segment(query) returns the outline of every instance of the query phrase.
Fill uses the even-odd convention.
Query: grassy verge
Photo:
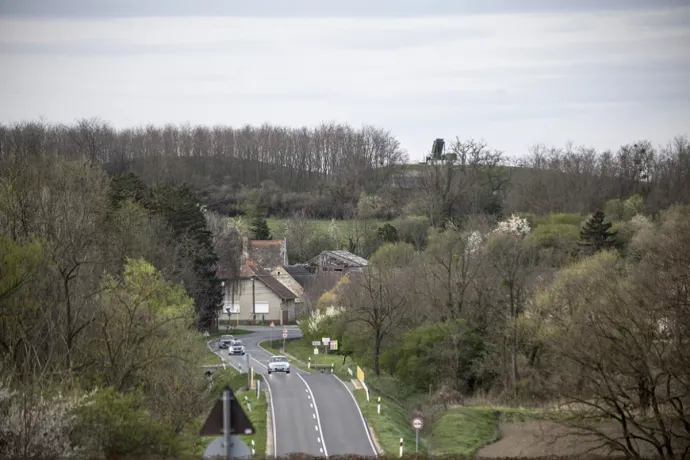
[[[487,444],[497,441],[500,435],[497,424],[498,420],[496,412],[490,408],[467,408],[452,409],[444,413],[432,426],[431,446],[432,454],[437,455],[453,454],[472,455],[480,448]]]
[[[397,455],[399,450],[399,441],[402,436],[408,453],[411,445],[414,452],[415,433],[411,425],[411,418],[405,408],[391,400],[382,398],[381,414],[377,414],[377,407],[376,396],[371,395],[371,400],[367,403],[365,390],[354,390],[355,397],[365,418],[375,433],[378,440],[386,455]],[[426,447],[424,443],[420,441],[420,452],[426,452]]]
[[[294,358],[295,365],[307,370],[307,364],[310,358],[312,364],[333,366],[336,375],[347,382],[351,379],[346,369],[351,368],[355,372],[357,365],[349,358],[343,359],[343,355],[331,354],[327,355],[323,353],[323,347],[319,347],[320,355],[314,355],[313,352],[314,347],[303,339],[294,339],[285,341],[285,352]],[[283,353],[282,346],[282,341],[278,340],[261,342],[261,346],[275,354],[279,354]]]
[[[222,335],[245,335],[253,333],[253,331],[236,327],[235,325],[230,325],[230,328],[227,330],[224,329],[217,332],[212,333],[209,338],[218,338]],[[220,321],[220,326],[228,326],[227,321]]]
[[[522,422],[532,420],[544,419],[548,416],[546,412],[538,409],[503,407],[470,406],[470,407],[453,408],[445,412],[434,424],[432,428],[432,455],[458,454],[470,456],[486,445],[498,441],[501,436],[497,425],[501,422]]]

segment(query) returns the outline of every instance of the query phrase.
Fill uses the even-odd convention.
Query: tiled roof
[[[268,272],[262,268],[250,265],[248,265],[246,269],[251,273],[250,277],[253,276],[258,280],[262,282],[278,296],[283,300],[293,300],[298,297],[289,289]]]
[[[315,304],[323,294],[333,289],[341,278],[347,274],[344,272],[328,272],[318,271],[314,273],[309,272],[304,265],[286,265],[285,269],[303,288],[308,301]]]
[[[269,270],[274,268],[283,266],[286,261],[286,244],[285,240],[246,240],[246,259],[252,261],[260,267]]]

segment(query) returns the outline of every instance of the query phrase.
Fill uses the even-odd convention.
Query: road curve
[[[293,367],[290,374],[266,374],[266,364],[272,354],[259,347],[259,343],[268,340],[281,340],[282,327],[274,328],[243,326],[243,329],[251,330],[252,334],[237,336],[244,343],[249,359],[249,364],[256,372],[265,376],[271,391],[275,435],[274,455],[281,456],[296,453],[302,453],[314,456],[344,455],[351,454],[366,456],[376,456],[376,451],[356,401],[347,386],[334,375],[326,374],[312,374]],[[244,372],[247,370],[247,356],[229,356],[226,350],[219,350],[223,359]],[[302,337],[299,328],[288,327],[290,338]],[[211,347],[217,350],[217,342]]]
[[[308,374],[293,367],[290,374],[275,374],[267,375],[266,363],[272,355],[259,347],[259,343],[281,335],[282,329],[277,327],[273,330],[263,327],[243,327],[243,329],[253,330],[252,334],[237,336],[244,344],[249,360],[249,366],[253,367],[255,372],[264,376],[269,385],[273,401],[272,408],[273,412],[275,436],[274,455],[282,456],[294,453],[302,453],[313,456],[326,456],[328,452],[319,427],[320,414],[307,386],[299,376]],[[219,350],[223,359],[245,372],[247,368],[247,356],[229,356],[226,350]],[[290,335],[298,338],[301,334],[300,329],[290,328]]]

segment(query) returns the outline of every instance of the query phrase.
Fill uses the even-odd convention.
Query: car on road
[[[283,356],[274,356],[269,360],[267,368],[270,375],[273,372],[281,372],[290,373],[290,364],[287,357]]]
[[[221,349],[225,349],[229,348],[229,347],[235,339],[233,335],[222,335],[219,340],[219,348]]]
[[[229,354],[232,355],[245,355],[245,348],[241,340],[235,340],[230,344],[229,349]]]

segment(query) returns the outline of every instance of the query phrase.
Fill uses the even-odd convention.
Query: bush
[[[73,446],[70,437],[75,425],[75,412],[84,402],[84,396],[73,396],[65,397],[61,396],[49,397],[43,394],[35,393],[31,387],[20,392],[14,391],[7,386],[0,384],[0,458],[7,459],[60,459],[75,458],[80,452]]]
[[[430,226],[430,222],[426,217],[418,216],[411,216],[409,217],[396,219],[392,222],[392,226],[396,228],[397,232],[398,240],[413,245],[417,250],[421,250],[425,248],[428,242],[428,234]]]
[[[77,410],[78,422],[75,432],[75,437],[78,444],[83,446],[92,454],[98,454],[110,458],[114,456],[156,454],[170,454],[174,441],[173,436],[158,423],[144,407],[144,398],[140,392],[122,394],[111,388],[97,392],[88,399],[87,404]]]

